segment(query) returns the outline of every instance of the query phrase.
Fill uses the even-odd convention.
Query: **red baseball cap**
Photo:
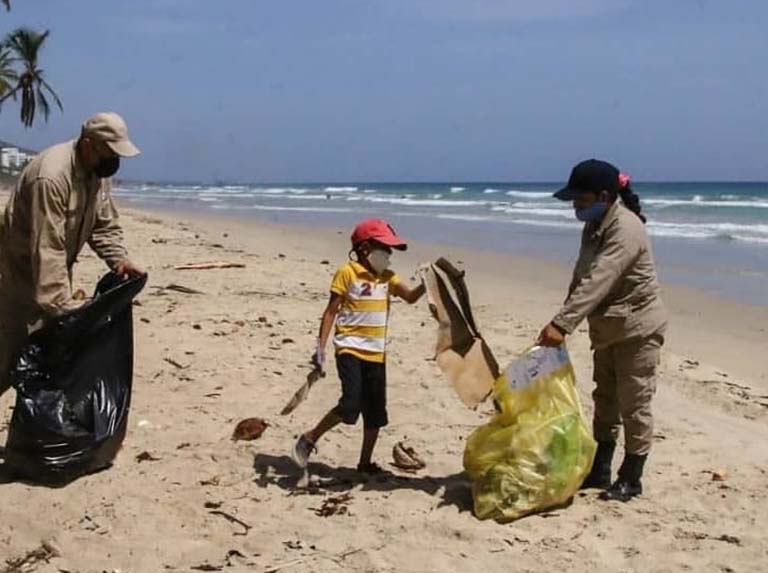
[[[401,239],[397,235],[395,231],[387,221],[380,219],[368,219],[359,223],[355,228],[351,236],[353,246],[365,240],[373,240],[387,246],[403,251],[407,250],[407,244]]]

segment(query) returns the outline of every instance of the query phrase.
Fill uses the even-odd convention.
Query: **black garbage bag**
[[[110,272],[99,281],[92,300],[80,308],[56,318],[31,335],[11,371],[11,381],[18,394],[10,425],[5,454],[5,465],[15,476],[40,483],[64,484],[82,475],[109,467],[121,446],[126,432],[132,385],[133,361],[132,301],[145,285],[146,277],[124,280]]]

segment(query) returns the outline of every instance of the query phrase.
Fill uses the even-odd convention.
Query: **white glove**
[[[313,365],[321,371],[324,371],[325,355],[325,350],[318,339],[316,346],[315,352],[312,356],[311,361]]]

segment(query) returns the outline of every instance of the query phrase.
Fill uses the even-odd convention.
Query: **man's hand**
[[[141,268],[135,265],[129,259],[121,259],[114,267],[113,271],[124,279],[129,278],[141,277],[146,276],[147,273]]]
[[[547,347],[557,347],[564,343],[565,339],[565,333],[551,322],[545,326],[540,333],[537,339],[536,344]]]
[[[72,294],[71,298],[59,309],[59,313],[67,313],[79,309],[91,300],[87,293],[83,289],[77,288]]]

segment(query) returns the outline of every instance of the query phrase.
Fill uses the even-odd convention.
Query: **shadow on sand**
[[[300,489],[297,484],[302,475],[290,457],[259,453],[254,456],[254,468],[257,475],[254,481],[261,487],[276,485],[282,489],[295,494],[323,494],[329,492],[344,492],[360,486],[361,491],[373,491],[390,492],[403,489],[418,491],[443,498],[437,507],[454,506],[461,512],[471,512],[473,505],[469,478],[463,472],[443,477],[423,476],[411,476],[389,473],[370,477],[362,475],[352,468],[332,467],[320,462],[311,462],[308,467],[311,477],[310,486]]]

